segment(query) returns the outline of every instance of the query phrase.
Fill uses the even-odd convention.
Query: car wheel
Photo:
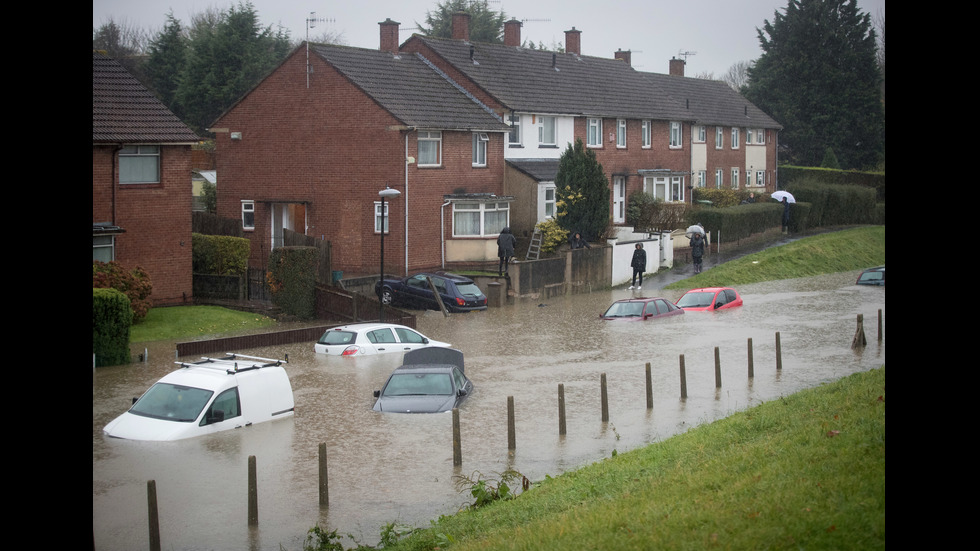
[[[382,289],[380,297],[381,302],[386,305],[391,304],[392,300],[392,292],[390,288],[386,287]]]

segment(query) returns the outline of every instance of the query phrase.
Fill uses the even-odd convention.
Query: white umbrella
[[[686,235],[689,239],[695,233],[700,233],[701,235],[705,235],[705,231],[703,227],[699,224],[695,224],[688,227],[686,231]]]
[[[790,192],[780,190],[775,192],[771,194],[771,197],[778,202],[782,202],[782,199],[785,197],[789,203],[796,203],[794,196]]]

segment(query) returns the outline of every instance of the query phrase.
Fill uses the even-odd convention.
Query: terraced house
[[[386,231],[386,272],[402,274],[497,259],[495,239],[505,225],[518,235],[529,235],[536,223],[555,215],[555,178],[561,153],[578,138],[596,153],[609,181],[611,221],[625,227],[627,200],[633,192],[645,191],[667,201],[690,202],[692,186],[776,188],[776,123],[721,82],[686,78],[674,59],[669,76],[633,70],[629,52],[615,52],[612,59],[581,55],[581,31],[567,30],[565,53],[520,48],[520,21],[507,21],[502,45],[470,42],[468,14],[455,15],[451,40],[415,35],[399,45],[399,23],[388,19],[379,23],[380,42],[378,50],[314,44],[299,46],[281,65],[211,126],[217,137],[217,171],[222,183],[217,214],[240,217],[253,242],[253,265],[262,266],[286,229],[329,240],[333,246],[333,269],[356,273],[377,273],[381,231]],[[382,205],[379,190],[398,189],[399,195]]]

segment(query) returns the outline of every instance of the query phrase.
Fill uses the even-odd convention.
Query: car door
[[[393,330],[398,340],[399,350],[408,351],[428,346],[427,339],[420,334],[408,328],[397,327]]]
[[[370,354],[394,352],[399,350],[399,344],[391,328],[384,327],[366,332],[367,342],[362,353]]]
[[[425,274],[419,274],[409,278],[406,282],[406,292],[413,306],[423,308],[429,308],[430,303],[434,304],[434,300]]]

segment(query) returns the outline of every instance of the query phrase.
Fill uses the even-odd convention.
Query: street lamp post
[[[387,225],[386,221],[387,217],[386,206],[385,202],[386,198],[392,199],[400,195],[399,191],[386,186],[384,190],[378,191],[381,198],[381,226],[380,230],[381,234],[380,249],[380,264],[379,287],[380,292],[379,297],[379,322],[385,322],[384,309],[383,293],[384,267],[384,237],[387,229]]]

